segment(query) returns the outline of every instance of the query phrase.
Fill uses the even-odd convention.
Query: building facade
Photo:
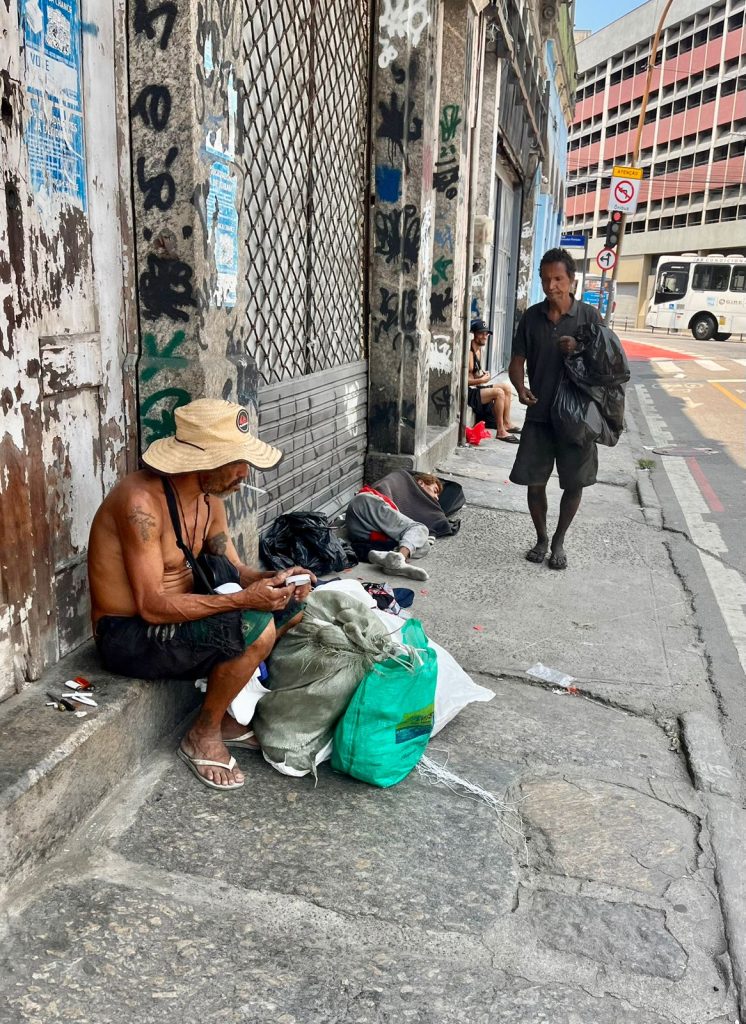
[[[522,243],[530,253],[526,306],[544,299],[538,268],[542,254],[559,243],[565,216],[567,165],[569,132],[574,116],[577,75],[576,53],[573,36],[574,3],[560,8],[557,37],[546,41],[546,52],[549,92],[546,156],[538,171],[534,187],[535,215],[523,218]]]
[[[664,25],[643,128],[638,165],[645,170],[637,212],[627,220],[616,298],[615,321],[642,324],[658,258],[663,253],[726,253],[746,250],[746,191],[744,154],[746,150],[746,36],[744,0],[707,3],[702,0],[674,0]],[[632,154],[654,32],[662,7],[651,0],[624,17],[577,43],[578,87],[576,113],[569,141],[566,232],[586,235],[588,242],[587,275],[600,274],[594,260],[604,241],[612,166],[628,164]]]

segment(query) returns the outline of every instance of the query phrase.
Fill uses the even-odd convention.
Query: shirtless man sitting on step
[[[261,572],[242,564],[229,535],[223,498],[235,493],[248,478],[251,465],[264,470],[278,463],[282,453],[250,435],[248,410],[226,401],[201,399],[175,410],[176,436],[154,441],[142,456],[147,468],[128,475],[113,488],[98,510],[92,524],[88,552],[93,628],[101,660],[108,671],[140,678],[208,679],[206,697],[198,716],[182,740],[178,754],[204,785],[224,791],[241,787],[246,779],[226,747],[253,747],[252,735],[227,714],[227,707],[271,651],[277,637],[301,618],[296,601],[305,599],[311,586],[285,585],[287,576],[308,571],[298,567],[280,572]],[[201,551],[224,556],[235,566],[241,590],[225,595],[195,593],[194,575],[177,540],[166,496],[168,484],[183,543],[198,557]]]

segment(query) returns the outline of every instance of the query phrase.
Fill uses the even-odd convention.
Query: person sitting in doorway
[[[430,577],[425,569],[410,564],[410,558],[419,559],[430,553],[433,542],[427,526],[408,517],[401,512],[391,497],[366,485],[349,503],[346,514],[347,535],[359,558],[381,567],[384,572],[417,580],[426,580]],[[442,489],[442,484],[438,477],[431,474],[415,473],[413,477],[421,490],[437,502]]]
[[[518,444],[518,439],[515,435],[520,434],[520,428],[510,425],[510,411],[512,395],[511,385],[506,382],[491,382],[491,376],[488,371],[482,371],[481,356],[489,337],[492,333],[483,319],[473,319],[470,326],[472,337],[469,355],[468,380],[468,403],[474,412],[478,421],[483,420],[486,426],[496,430],[497,439],[514,444]]]
[[[145,679],[208,679],[205,699],[200,712],[181,741],[177,754],[204,785],[217,790],[234,790],[244,785],[245,778],[227,747],[256,747],[252,734],[227,714],[228,706],[272,650],[276,639],[303,616],[298,604],[310,591],[310,585],[286,585],[287,576],[308,572],[299,566],[280,572],[262,572],[243,564],[231,539],[223,499],[237,492],[248,479],[251,465],[264,470],[276,464],[283,453],[250,434],[248,410],[223,400],[199,399],[175,410],[175,436],[154,440],[142,456],[145,468],[124,477],[107,495],[93,519],[87,553],[94,637],[103,666],[114,673]],[[195,585],[202,551],[213,555],[235,577],[241,589],[232,594],[198,593]]]

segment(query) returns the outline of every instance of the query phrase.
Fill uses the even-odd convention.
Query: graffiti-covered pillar
[[[517,280],[515,318],[517,323],[518,318],[524,313],[530,303],[530,295],[534,262],[534,254],[536,238],[536,230],[537,196],[539,192],[538,172],[528,179],[524,187],[521,226],[520,257]]]
[[[133,0],[128,6],[130,105],[140,340],[138,371],[140,435],[143,449],[155,438],[172,433],[174,408],[200,397],[221,397],[248,406],[256,427],[257,387],[255,368],[245,349],[245,249],[239,240],[239,205],[243,189],[242,150],[244,135],[238,122],[243,70],[242,36],[243,4],[224,5],[214,0],[184,4],[169,0]],[[251,557],[255,543],[253,498],[232,497],[227,504],[229,523],[242,557]]]
[[[434,203],[433,179],[437,131],[438,97],[437,53],[440,40],[438,0],[381,0],[375,29],[373,101],[371,111],[375,193],[371,216],[369,388],[369,433],[366,475],[369,480],[396,466],[421,466],[427,445],[428,365]]]
[[[489,305],[490,291],[490,274],[492,266],[494,248],[495,184],[495,167],[497,156],[498,130],[497,109],[499,70],[493,45],[488,44],[484,57],[482,72],[483,76],[478,155],[478,173],[476,193],[474,200],[474,240],[470,310],[472,317],[478,317],[489,321],[491,313]]]
[[[457,416],[460,386],[466,250],[466,233],[469,169],[470,116],[475,97],[478,18],[468,0],[447,0],[444,6],[443,25],[443,42],[440,67],[440,100],[436,162],[434,171],[435,203],[433,239],[432,289],[430,315],[431,342],[430,346],[428,423],[434,426],[446,426]]]

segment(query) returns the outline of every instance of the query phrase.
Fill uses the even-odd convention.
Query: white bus
[[[726,340],[733,334],[746,333],[746,256],[716,254],[701,256],[691,253],[679,255],[665,255],[660,257],[656,274],[655,289],[649,303],[645,322],[647,327],[686,330],[690,330],[696,340]]]

